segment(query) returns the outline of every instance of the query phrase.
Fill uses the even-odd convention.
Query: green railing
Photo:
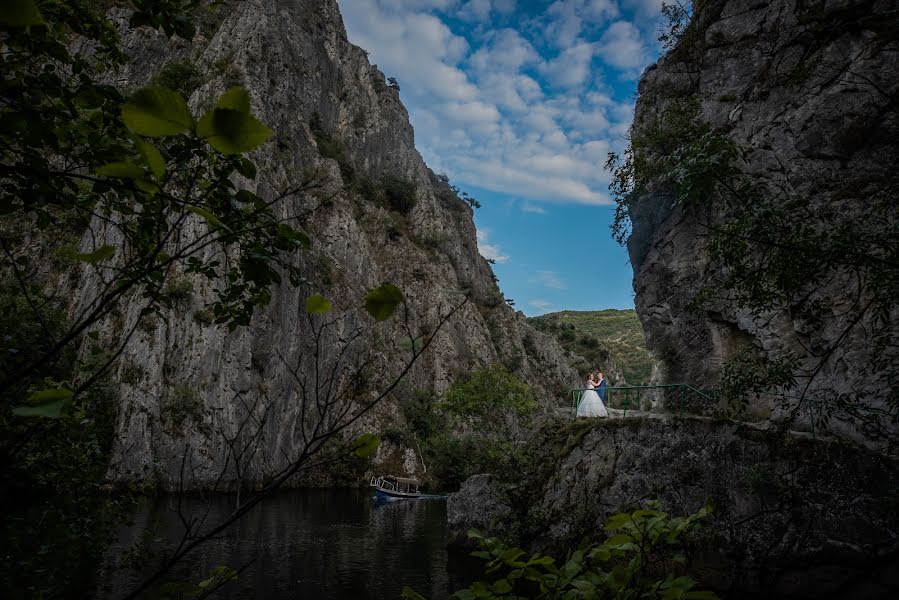
[[[697,388],[685,383],[652,385],[616,386],[606,386],[604,403],[606,407],[622,410],[625,418],[628,411],[641,410],[641,403],[651,391],[658,391],[662,393],[663,406],[669,410],[676,409],[678,416],[683,416],[686,411],[692,414],[710,414],[722,417],[727,410],[715,393]],[[819,421],[825,421],[836,411],[896,419],[898,416],[889,411],[873,407],[854,405],[842,405],[836,401],[786,394],[781,392],[764,391],[751,393],[757,396],[769,396],[788,401],[795,402],[795,411],[801,411],[804,403],[812,437],[816,438]],[[570,389],[572,404],[572,418],[576,418],[578,405],[585,388]],[[739,414],[734,415],[732,411],[728,416],[739,418]]]
[[[610,408],[622,409],[625,417],[628,410],[641,410],[641,403],[650,390],[674,390],[677,394],[677,411],[681,416],[689,405],[695,403],[706,404],[710,407],[718,405],[718,401],[711,393],[699,389],[689,384],[680,383],[677,384],[641,385],[625,386],[608,386],[604,388],[606,397],[603,403]],[[572,416],[576,418],[579,401],[586,388],[576,388],[571,390],[572,406]],[[617,399],[619,406],[614,406]]]

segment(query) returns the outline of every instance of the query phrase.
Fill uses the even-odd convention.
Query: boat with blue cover
[[[420,484],[418,480],[411,478],[398,477],[391,475],[372,477],[370,481],[370,487],[374,487],[375,499],[412,499],[421,497]]]

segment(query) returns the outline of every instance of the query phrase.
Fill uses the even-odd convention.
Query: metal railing
[[[602,401],[609,408],[623,409],[625,417],[628,410],[641,410],[642,400],[648,396],[651,390],[660,390],[663,394],[669,390],[674,390],[678,393],[677,410],[681,416],[691,403],[707,404],[709,408],[718,405],[718,400],[711,393],[697,388],[689,384],[679,383],[677,384],[641,385],[625,386],[607,386],[603,388],[594,388],[594,391],[604,390],[606,398]],[[576,417],[580,398],[587,388],[575,388],[570,390],[572,401],[572,416]],[[615,400],[619,402],[615,407]]]
[[[687,412],[691,414],[721,416],[739,419],[741,413],[722,405],[722,400],[713,392],[700,389],[685,383],[620,386],[606,386],[604,403],[607,408],[623,410],[622,416],[626,417],[628,411],[641,411],[642,401],[654,391],[661,394],[662,405],[670,411],[675,408],[678,415],[682,416]],[[856,413],[863,418],[871,417],[895,420],[899,417],[890,411],[870,406],[842,404],[838,401],[793,395],[772,391],[751,392],[755,396],[768,396],[795,403],[793,409],[797,412],[801,411],[804,403],[811,436],[816,439],[820,423],[825,422],[837,411],[848,414]],[[586,388],[575,388],[570,390],[572,405],[572,418],[576,418],[579,402]]]

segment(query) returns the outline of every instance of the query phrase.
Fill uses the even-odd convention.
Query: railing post
[[[636,391],[636,401],[637,407],[636,405],[636,410],[642,410],[642,406],[640,396],[641,388],[637,386]]]
[[[679,412],[679,416],[683,417],[684,410],[685,392],[685,388],[683,384],[678,387],[680,387],[680,391]]]

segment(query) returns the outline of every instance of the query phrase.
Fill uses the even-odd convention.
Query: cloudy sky
[[[608,195],[609,174],[602,168],[609,151],[622,151],[632,118],[636,82],[643,69],[658,57],[659,0],[338,0],[351,41],[369,51],[371,61],[400,83],[402,99],[410,114],[419,151],[433,171],[446,173],[454,184],[475,196],[483,205],[475,214],[480,252],[494,261],[501,288],[528,315],[564,309],[632,308],[631,271],[625,251],[610,241],[609,227],[613,212]]]

